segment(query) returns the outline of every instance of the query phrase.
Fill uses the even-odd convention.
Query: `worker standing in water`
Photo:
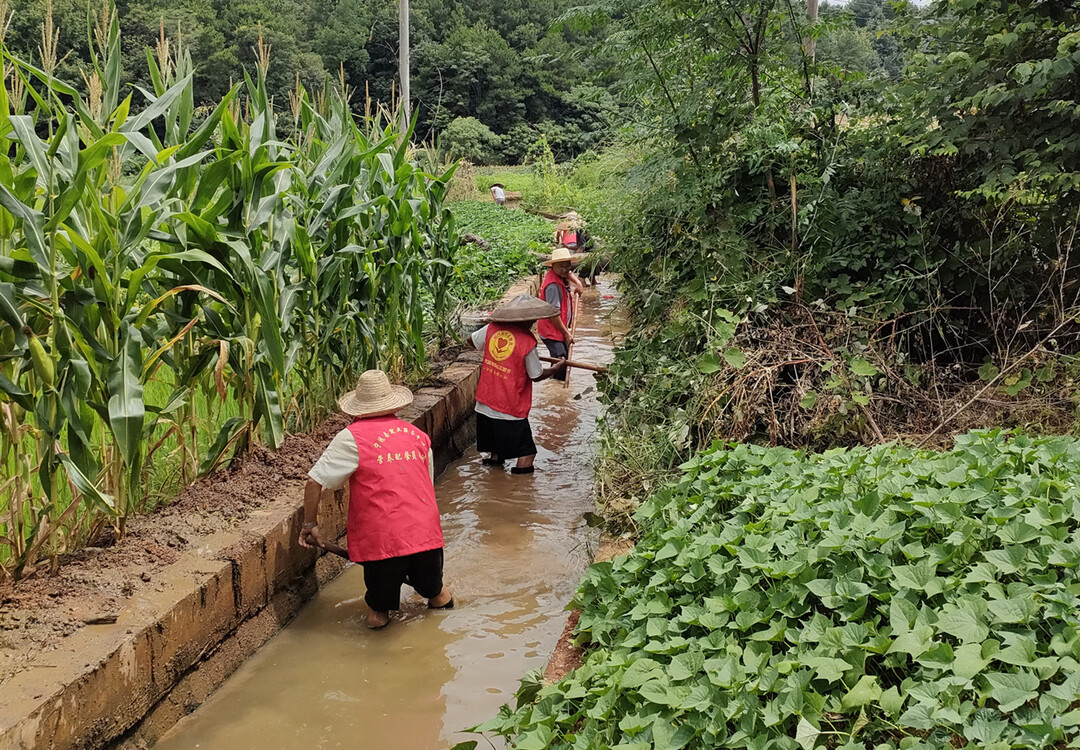
[[[573,294],[581,295],[584,286],[572,271],[572,265],[580,261],[580,256],[576,257],[566,248],[560,247],[554,250],[550,258],[543,263],[549,268],[542,281],[539,292],[539,297],[555,308],[558,314],[548,319],[540,320],[538,324],[539,335],[553,358],[564,359],[569,356],[569,347],[574,341],[571,331],[574,307]],[[566,380],[566,371],[564,367],[555,377],[560,380]]]
[[[368,628],[381,629],[390,623],[390,612],[399,609],[401,584],[407,583],[428,601],[429,609],[450,609],[455,605],[451,593],[443,586],[443,536],[434,487],[434,469],[430,438],[422,431],[394,415],[414,400],[408,388],[391,385],[385,372],[370,369],[360,376],[356,389],[344,395],[338,402],[339,408],[355,420],[337,434],[309,472],[304,494],[304,521],[298,542],[304,547],[323,547],[323,541],[318,523],[318,511],[322,490],[336,490],[349,483],[347,542],[349,559],[364,566],[365,600],[370,609],[366,619]]]
[[[565,371],[565,359],[549,368],[543,369],[537,350],[537,342],[531,328],[536,321],[558,316],[558,309],[530,295],[522,294],[495,310],[488,324],[471,335],[470,340],[473,346],[483,352],[483,362],[476,395],[477,447],[479,452],[489,454],[483,460],[484,464],[501,466],[508,459],[518,459],[511,471],[515,474],[533,474],[536,448],[528,418],[532,403],[532,384]]]

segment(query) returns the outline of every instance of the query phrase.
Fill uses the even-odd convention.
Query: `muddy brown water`
[[[519,476],[481,465],[474,449],[448,467],[436,482],[446,545],[445,575],[458,605],[453,611],[431,613],[409,587],[403,587],[403,607],[386,630],[374,632],[364,628],[363,572],[352,564],[312,600],[292,623],[250,659],[200,708],[182,720],[155,747],[161,750],[214,750],[384,747],[435,750],[475,737],[460,731],[492,717],[503,703],[511,702],[521,675],[546,663],[566,620],[565,608],[596,544],[582,518],[592,507],[592,455],[598,406],[591,374],[575,370],[568,389],[554,379],[535,385],[531,420],[539,449],[536,475]],[[588,362],[609,362],[613,337],[624,329],[610,283],[586,290],[573,358]]]

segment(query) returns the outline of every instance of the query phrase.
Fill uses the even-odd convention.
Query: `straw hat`
[[[493,183],[492,183],[491,187],[495,187],[504,188],[504,184],[497,182]]]
[[[585,221],[583,217],[575,211],[571,210],[560,217],[569,228],[578,229],[585,227]]]
[[[554,249],[550,258],[542,263],[549,267],[559,262],[564,262],[577,263],[582,260],[581,256],[576,256],[571,253],[569,249],[562,247]]]
[[[512,300],[502,305],[493,312],[490,318],[491,322],[510,323],[520,323],[531,322],[541,319],[557,317],[559,313],[559,309],[540,299],[527,294],[520,294]]]
[[[347,393],[338,400],[339,410],[354,417],[371,417],[392,414],[413,402],[412,392],[407,387],[391,385],[386,373],[379,370],[367,370],[360,376],[356,389]]]

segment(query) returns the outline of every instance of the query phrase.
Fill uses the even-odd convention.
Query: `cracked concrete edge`
[[[344,561],[301,548],[295,543],[302,520],[302,482],[288,482],[267,506],[253,513],[240,527],[208,536],[162,573],[156,590],[141,592],[128,601],[114,624],[88,626],[65,639],[57,649],[41,655],[30,668],[6,681],[0,708],[0,748],[7,750],[94,750],[105,747],[148,747],[181,717],[199,705],[247,658],[287,623],[314,594],[343,568]],[[468,446],[480,361],[478,353],[468,351],[443,371],[441,387],[419,389],[414,404],[399,415],[431,435],[438,473]],[[334,539],[345,535],[347,492],[325,494],[319,523]]]

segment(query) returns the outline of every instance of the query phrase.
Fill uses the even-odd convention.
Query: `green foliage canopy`
[[[460,0],[414,0],[411,6],[412,94],[419,117],[418,139],[438,134],[456,117],[475,117],[503,139],[494,161],[517,160],[542,129],[548,132],[560,156],[569,158],[596,144],[614,121],[609,90],[614,77],[595,62],[604,32],[582,33],[555,23],[572,4],[569,0],[464,3]],[[242,0],[127,0],[117,5],[123,36],[123,80],[149,89],[144,47],[155,48],[162,33],[175,44],[181,40],[193,55],[196,105],[208,106],[220,99],[254,65],[259,35],[271,50],[266,82],[270,96],[284,108],[297,79],[310,91],[318,91],[326,81],[343,80],[353,94],[352,107],[362,111],[368,94],[374,102],[390,103],[401,90],[397,84],[398,6],[394,0]],[[64,60],[56,73],[81,86],[81,72],[90,70],[90,59],[85,47],[88,6],[77,0],[53,0],[53,15]],[[28,61],[37,58],[46,0],[25,0],[14,15],[6,43]],[[585,84],[601,89],[584,96],[574,88]],[[88,9],[96,21],[102,4],[97,0]]]

